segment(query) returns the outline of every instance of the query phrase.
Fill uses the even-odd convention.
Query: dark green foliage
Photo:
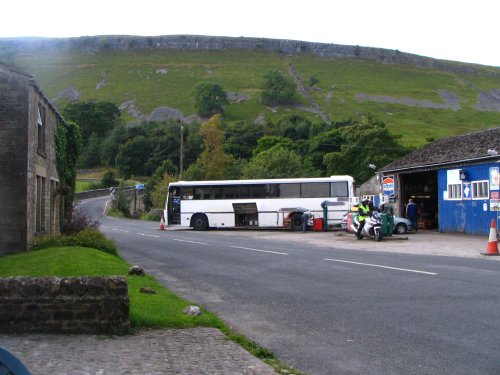
[[[119,151],[119,148],[127,138],[127,132],[126,128],[122,125],[118,123],[111,131],[103,140],[101,144],[100,157],[101,155],[101,163],[107,166],[115,166],[115,160],[117,155]]]
[[[87,140],[94,132],[98,138],[102,138],[118,123],[120,122],[120,112],[118,108],[114,103],[108,102],[98,102],[88,101],[86,102],[77,102],[68,104],[63,110],[63,114],[66,119],[76,122],[82,129],[83,140]]]
[[[224,105],[228,104],[227,94],[220,85],[213,83],[201,83],[196,86],[194,91],[195,101],[195,107],[199,115],[203,117],[209,117],[215,114],[224,114]]]
[[[332,175],[341,174],[348,174],[354,177],[357,183],[360,184],[368,180],[374,175],[374,171],[368,167],[372,163],[379,168],[406,154],[408,150],[402,147],[398,142],[398,137],[391,134],[386,127],[384,123],[369,117],[366,122],[361,122],[339,128],[337,131],[338,140],[343,139],[339,150],[325,154],[324,159],[324,163],[327,169],[327,173]],[[333,131],[331,135],[333,138]]]
[[[177,169],[172,163],[169,159],[164,160],[160,167],[158,167],[149,179],[145,186],[145,193],[143,197],[143,201],[145,206],[145,210],[148,211],[152,208],[155,208],[152,200],[151,193],[155,190],[157,186],[161,181],[163,177],[166,173],[173,175],[176,173]]]
[[[77,233],[66,235],[41,237],[35,238],[32,249],[37,250],[54,247],[71,246],[76,246],[92,248],[100,250],[113,255],[117,255],[118,252],[114,241],[108,238],[97,229],[87,228]]]
[[[302,165],[302,158],[294,151],[288,149],[278,144],[259,153],[243,168],[243,177],[248,179],[263,178],[282,178],[305,177],[306,175]]]
[[[246,159],[250,158],[252,155],[252,150],[257,146],[257,142],[263,135],[263,130],[261,126],[253,124],[239,123],[228,125],[225,129],[225,134],[224,151],[233,155],[237,159],[241,158]]]
[[[101,180],[101,184],[103,188],[107,188],[116,186],[118,185],[118,181],[115,178],[114,172],[110,170],[106,172]]]
[[[257,156],[258,154],[271,148],[278,145],[288,150],[294,150],[294,145],[291,139],[285,137],[270,135],[266,136],[262,136],[257,142],[257,146],[253,150],[253,157]]]
[[[270,106],[291,104],[295,100],[296,90],[296,84],[289,78],[280,71],[276,69],[274,69],[267,72],[264,76],[264,81],[262,87],[261,99],[264,105]]]
[[[131,217],[130,210],[130,205],[131,201],[126,195],[124,189],[124,185],[123,181],[121,181],[118,189],[116,194],[117,204],[117,209],[126,217]]]
[[[90,168],[97,166],[101,164],[101,145],[102,141],[98,137],[96,133],[92,133],[88,139],[83,142],[82,151],[79,157],[77,164],[79,168],[83,169]]]
[[[151,154],[153,144],[152,140],[141,135],[131,139],[122,146],[116,158],[116,166],[123,177],[127,179],[133,175],[140,176],[144,176],[149,174],[148,167],[146,162]]]
[[[309,80],[309,86],[313,87],[314,86],[318,83],[320,82],[320,80],[314,76],[311,76]]]
[[[75,193],[76,177],[76,164],[80,152],[82,136],[80,127],[74,122],[69,121],[67,122],[58,122],[55,132],[56,166],[60,182],[59,192],[64,198],[61,210],[60,220],[62,225],[67,218],[71,218],[73,209],[73,202]]]

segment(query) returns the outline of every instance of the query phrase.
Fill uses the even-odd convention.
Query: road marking
[[[129,233],[129,231],[115,228],[111,229],[114,231],[117,231],[122,232]]]
[[[199,242],[195,241],[187,240],[176,239],[172,239],[172,240],[180,242],[184,242],[197,244],[204,245],[208,245],[208,243]]]
[[[284,253],[272,251],[256,249],[252,248],[241,247],[237,246],[229,246],[232,248],[248,250],[253,251],[259,252],[268,253],[279,255],[289,255],[288,253]]]
[[[141,233],[135,233],[138,235],[149,237],[161,238],[159,237],[161,236],[155,235],[145,234]]]
[[[352,264],[368,266],[381,268],[409,272],[425,274],[432,275],[437,275],[437,273],[427,272],[428,271],[423,271],[408,269],[393,267],[386,266],[373,264],[362,263],[349,261],[334,259],[323,259],[326,261],[338,262]]]

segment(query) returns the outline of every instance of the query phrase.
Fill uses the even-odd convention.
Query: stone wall
[[[56,277],[28,278],[24,277],[8,278],[0,278],[0,332],[75,333],[127,333],[130,329],[129,313],[130,303],[128,295],[128,285],[126,279],[120,276],[111,277],[70,277],[66,278]]]

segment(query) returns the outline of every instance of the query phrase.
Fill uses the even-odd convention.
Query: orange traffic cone
[[[162,217],[160,223],[160,228],[158,229],[163,230],[165,229],[164,223],[164,219]]]
[[[497,241],[496,230],[495,219],[492,219],[490,227],[489,240],[488,239],[487,251],[484,253],[480,253],[483,255],[493,256],[497,256],[500,255],[498,248]]]

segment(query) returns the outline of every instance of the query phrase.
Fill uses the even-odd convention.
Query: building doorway
[[[419,229],[438,229],[438,192],[437,171],[425,171],[423,172],[406,173],[399,175],[401,190],[401,194],[400,209],[404,216],[406,212],[406,205],[411,197],[419,209],[420,216],[419,221]]]

